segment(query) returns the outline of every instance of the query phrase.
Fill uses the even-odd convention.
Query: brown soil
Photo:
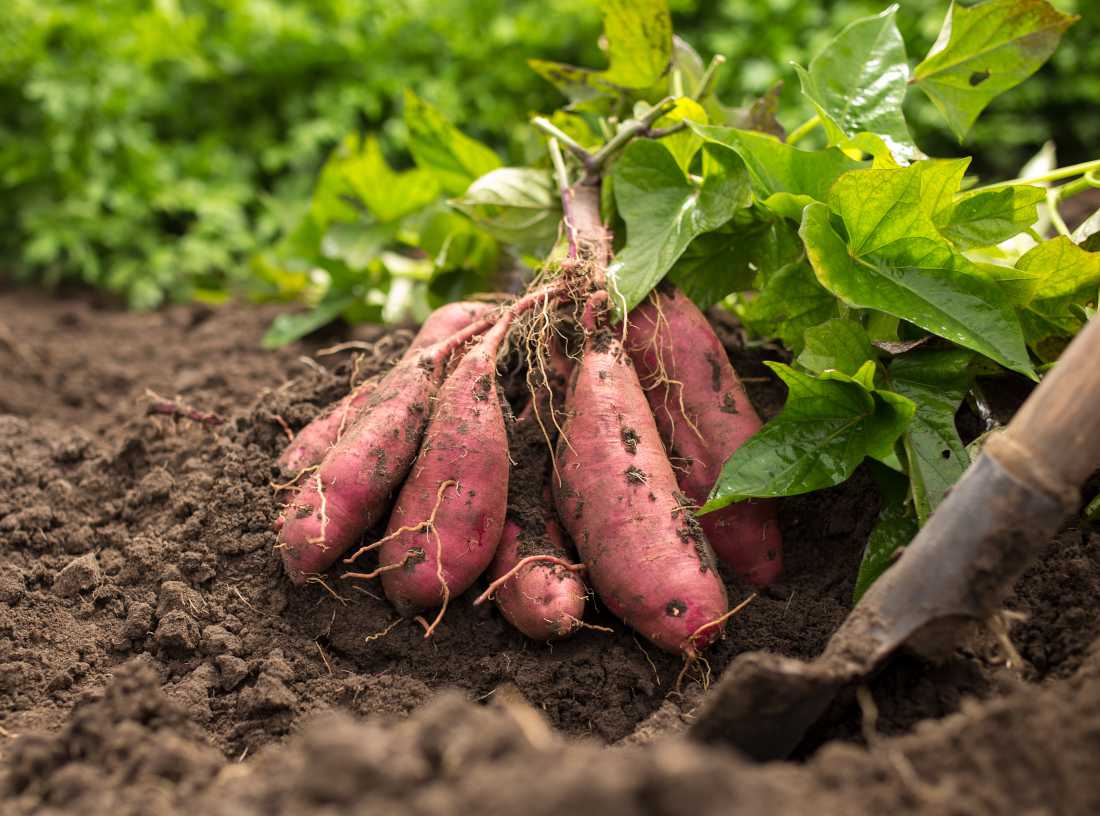
[[[429,642],[417,625],[401,622],[374,586],[338,581],[296,589],[283,578],[272,549],[274,459],[287,440],[279,421],[298,427],[347,389],[349,378],[377,371],[404,348],[410,332],[343,331],[274,353],[258,348],[270,309],[186,307],[143,315],[12,291],[0,292],[0,813],[535,812],[677,813],[746,812],[1093,813],[1100,799],[1100,654],[1090,650],[1100,616],[1100,535],[1083,526],[1064,529],[1044,562],[1027,573],[1010,605],[1029,616],[1013,633],[1028,666],[1021,676],[1000,668],[985,649],[962,650],[938,665],[910,656],[894,661],[870,686],[879,711],[873,750],[864,749],[859,706],[843,700],[799,750],[804,763],[754,767],[730,753],[691,746],[675,737],[703,693],[701,671],[679,692],[673,687],[681,662],[643,645],[616,621],[597,611],[590,622],[614,628],[613,635],[589,630],[554,646],[525,641],[489,606],[473,608],[470,594],[455,601]],[[760,648],[803,658],[815,655],[849,609],[855,570],[878,508],[871,480],[860,472],[847,485],[781,505],[787,575],[742,612],[706,659],[715,674],[741,651]],[[774,415],[784,395],[761,361],[776,353],[743,350],[732,326],[722,324],[723,335],[761,413]],[[146,413],[146,390],[226,421],[214,424]],[[356,366],[350,352],[316,357],[318,349],[353,336],[373,348]],[[735,601],[749,592],[728,576]]]

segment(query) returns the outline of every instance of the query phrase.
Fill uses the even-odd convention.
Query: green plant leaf
[[[333,294],[325,299],[310,311],[304,313],[290,314],[286,313],[277,315],[261,340],[264,348],[272,349],[280,347],[299,339],[331,322],[356,302],[357,298],[350,294]]]
[[[926,58],[914,69],[914,81],[931,99],[943,115],[961,142],[982,110],[998,95],[1014,87],[1035,72],[1053,53],[1064,31],[1079,18],[1058,12],[1045,0],[990,0],[973,6],[952,3],[939,36]]]
[[[627,226],[627,242],[609,266],[608,277],[615,290],[617,307],[628,310],[640,303],[680,257],[696,236],[720,227],[732,218],[735,212],[752,202],[747,172],[738,156],[725,148],[706,148],[705,175],[700,183],[686,176],[670,152],[660,142],[641,140],[631,143],[615,163],[612,176],[617,207]]]
[[[398,226],[395,222],[381,223],[360,220],[348,223],[336,223],[329,227],[322,238],[320,248],[321,254],[326,258],[343,262],[353,270],[362,270],[385,249],[395,238]]]
[[[804,334],[809,328],[839,316],[839,304],[836,297],[819,283],[808,263],[801,261],[783,266],[767,276],[757,294],[742,305],[738,312],[742,321],[751,332],[760,337],[778,337],[792,353],[799,354],[804,347]]]
[[[889,368],[888,374],[892,390],[912,400],[916,407],[916,413],[903,439],[908,465],[913,502],[919,522],[923,524],[969,465],[969,457],[956,429],[955,416],[972,380],[970,369],[973,353],[960,349],[918,349],[896,357]]]
[[[604,30],[608,48],[609,67],[603,74],[603,79],[612,84],[624,88],[645,89],[656,83],[669,68],[672,49],[672,26],[667,0],[601,0]]]
[[[703,143],[703,139],[689,128],[664,137],[661,141],[673,156],[686,175],[689,171],[692,160]],[[707,113],[700,104],[688,97],[680,97],[675,100],[675,106],[655,123],[655,128],[667,128],[683,122],[688,124],[697,123],[705,124],[708,120]]]
[[[548,251],[557,236],[561,213],[560,199],[548,172],[532,168],[503,167],[494,170],[473,182],[462,197],[452,200],[451,204],[476,222],[497,240],[512,245],[529,254],[541,255]]]
[[[821,117],[831,145],[864,131],[878,135],[889,145],[891,152],[898,161],[908,163],[919,156],[901,111],[909,78],[909,71],[904,42],[896,24],[897,4],[878,15],[858,20],[849,25],[804,68],[796,65],[801,81],[802,92],[814,105]]]
[[[777,218],[760,207],[740,212],[730,223],[713,232],[705,233],[695,238],[670,270],[668,277],[701,308],[706,308],[734,292],[750,289],[758,278],[763,278],[784,266],[797,261],[804,256],[801,243],[791,227],[782,219]]]
[[[928,239],[904,238],[900,230],[889,225],[875,226],[861,216],[854,240],[874,247],[885,239],[893,258],[888,262],[874,256],[858,257],[830,225],[828,207],[816,202],[805,209],[800,230],[811,265],[820,283],[852,307],[875,309],[911,322],[931,332],[987,356],[1011,369],[1034,377],[1018,321],[1004,292],[975,266]],[[897,218],[909,223],[911,214],[899,210]]]
[[[833,319],[805,331],[805,348],[797,358],[799,364],[817,375],[831,369],[853,376],[866,362],[875,360],[877,355],[863,326],[854,320],[842,319]]]
[[[1029,229],[1038,219],[1037,205],[1045,200],[1046,191],[1039,187],[1015,185],[1001,189],[964,194],[955,203],[947,222],[941,226],[941,232],[961,249],[993,246]]]
[[[616,93],[621,89],[643,90],[652,87],[668,71],[673,52],[673,40],[671,20],[666,0],[601,0],[604,30],[610,67],[602,71],[582,68],[545,60],[529,60],[528,64],[538,74],[553,84],[573,102],[585,102],[604,93]]]
[[[429,172],[419,168],[401,172],[394,172],[387,163],[376,137],[370,136],[364,140],[362,147],[339,160],[338,167],[351,189],[376,219],[381,222],[396,221],[432,203],[439,196],[439,187],[434,176]]]
[[[897,553],[909,543],[918,531],[918,524],[906,502],[908,484],[904,476],[884,468],[876,468],[873,472],[879,489],[881,508],[877,522],[870,534],[859,569],[854,590],[853,602],[857,602],[871,585],[894,562]]]
[[[452,196],[462,195],[473,181],[499,167],[502,163],[491,149],[460,132],[435,108],[407,89],[405,95],[405,122],[409,132],[408,147],[419,167],[432,173],[445,193]]]
[[[790,146],[767,134],[721,126],[688,123],[692,130],[706,141],[733,149],[744,160],[751,179],[754,192],[761,200],[782,192],[804,197],[803,205],[812,200],[826,201],[830,186],[844,173],[861,167],[862,163],[852,159],[836,148],[811,151]]]
[[[1017,270],[1031,276],[1032,292],[1021,312],[1021,318],[1029,342],[1033,345],[1049,337],[1071,337],[1084,325],[1081,316],[1073,307],[1096,306],[1100,286],[1100,253],[1092,253],[1076,245],[1068,236],[1058,236],[1031,249],[1017,262]]]
[[[706,513],[747,498],[797,495],[829,487],[845,481],[873,449],[878,452],[890,447],[904,431],[913,410],[912,404],[900,397],[890,402],[879,400],[857,379],[833,371],[816,378],[779,363],[768,363],[788,387],[788,399],[781,413],[745,442],[726,463],[708,501],[700,512]]]

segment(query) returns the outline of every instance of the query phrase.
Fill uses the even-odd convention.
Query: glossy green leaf
[[[877,355],[864,327],[854,320],[833,319],[805,331],[805,348],[797,358],[800,365],[812,372],[818,374],[831,369],[853,376],[866,362],[875,360]]]
[[[725,226],[695,238],[670,270],[668,277],[701,308],[707,308],[731,293],[751,288],[758,278],[762,279],[786,265],[795,262],[804,255],[797,236],[786,222],[754,207],[743,219],[740,214]]]
[[[473,181],[499,167],[502,163],[491,149],[460,132],[435,108],[407,89],[405,95],[405,122],[409,132],[408,147],[419,167],[432,173],[445,193],[452,196],[461,195]]]
[[[1038,204],[1045,200],[1046,191],[1039,187],[1017,185],[996,190],[984,191],[964,195],[957,200],[946,223],[941,226],[941,232],[961,249],[993,246],[1029,229],[1038,219]]]
[[[685,130],[664,137],[661,141],[674,157],[686,175],[689,171],[692,160],[703,143],[703,139],[689,128]],[[707,113],[700,104],[686,96],[675,99],[675,106],[655,123],[655,128],[668,128],[683,122],[705,124],[708,120]]]
[[[973,356],[971,352],[959,349],[933,350],[917,349],[896,358],[889,367],[888,376],[893,390],[913,401],[916,406],[916,414],[903,439],[908,466],[913,502],[919,520],[922,525],[969,465],[969,457],[956,429],[955,416],[971,382],[970,366]]]
[[[904,431],[913,408],[904,398],[897,398],[889,403],[879,400],[857,380],[834,371],[816,378],[781,364],[768,362],[788,387],[788,399],[781,413],[745,442],[726,463],[711,495],[701,512],[709,512],[745,498],[797,495],[829,487],[845,481],[872,450],[880,452],[889,447]]]
[[[879,488],[881,507],[878,519],[870,534],[859,569],[854,590],[853,602],[857,602],[871,585],[895,560],[899,551],[909,544],[918,531],[918,524],[906,502],[908,484],[904,476],[879,467],[875,472],[875,481]]]
[[[452,200],[451,204],[474,220],[496,239],[532,254],[544,254],[556,239],[561,214],[560,199],[549,172],[532,168],[505,167],[494,170],[473,182],[462,197]]]
[[[983,354],[1013,370],[1034,376],[1018,321],[1004,292],[975,266],[952,254],[932,240],[904,238],[899,230],[861,218],[853,240],[875,247],[885,240],[893,259],[889,263],[871,254],[860,258],[832,228],[828,207],[817,202],[806,207],[800,231],[810,262],[820,283],[851,306],[878,310],[911,322],[935,334]],[[896,217],[909,223],[911,214],[899,211]]]
[[[803,93],[814,105],[822,119],[832,145],[865,130],[878,135],[886,142],[895,158],[905,164],[919,156],[902,113],[902,106],[910,77],[904,42],[896,24],[897,4],[880,14],[851,23],[804,68],[796,65]]]
[[[989,0],[971,7],[953,2],[938,38],[929,53],[914,71],[913,80],[935,103],[961,142],[983,109],[998,95],[1014,87],[1035,72],[1053,53],[1064,31],[1079,18],[1059,12],[1045,0]]]
[[[841,150],[834,148],[813,151],[798,149],[766,134],[723,126],[691,124],[690,128],[704,140],[731,148],[743,159],[749,172],[755,194],[762,200],[777,193],[787,193],[800,196],[822,201],[826,200],[830,187],[843,173],[862,167],[861,163],[846,156]]]
[[[792,353],[799,354],[804,346],[804,335],[807,329],[839,316],[839,305],[836,297],[820,284],[808,263],[803,261],[786,265],[766,277],[758,293],[741,306],[739,313],[743,323],[754,334],[761,337],[778,337]]]
[[[1100,253],[1089,252],[1065,236],[1059,236],[1033,248],[1018,261],[1017,268],[1021,273],[1033,275],[1031,296],[1020,314],[1030,343],[1034,344],[1048,337],[1055,336],[1070,337],[1082,327],[1081,315],[1074,310],[1074,306],[1096,305],[1100,279]]]
[[[686,176],[670,152],[660,142],[641,140],[632,143],[616,161],[613,171],[614,192],[618,209],[627,226],[626,244],[609,266],[608,277],[615,291],[617,306],[629,310],[642,301],[672,267],[696,236],[718,228],[730,220],[738,209],[748,206],[751,199],[748,177],[742,161],[726,148],[708,148],[707,172],[700,183]]]

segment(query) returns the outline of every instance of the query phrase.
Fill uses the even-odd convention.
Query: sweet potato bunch
[[[278,547],[289,578],[299,584],[320,575],[338,560],[354,565],[369,551],[378,551],[378,567],[366,572],[349,565],[341,577],[357,580],[380,578],[387,598],[407,617],[438,609],[425,631],[430,635],[449,603],[485,576],[488,584],[477,602],[493,597],[503,616],[526,635],[538,640],[565,637],[582,626],[589,587],[616,616],[663,649],[692,656],[719,636],[728,612],[726,589],[716,570],[715,553],[750,582],[767,585],[781,569],[781,541],[772,503],[738,503],[696,519],[694,510],[704,502],[726,458],[761,425],[711,325],[690,299],[664,285],[629,314],[625,325],[612,323],[605,292],[547,283],[506,304],[455,303],[431,314],[403,358],[382,377],[359,386],[298,434],[279,462],[297,478],[278,525]],[[545,464],[523,475],[525,492],[543,500],[509,506],[510,436],[538,439],[546,452]],[[524,348],[528,399],[515,420],[497,382],[498,361],[510,346]],[[364,535],[389,515],[382,537],[364,542]]]

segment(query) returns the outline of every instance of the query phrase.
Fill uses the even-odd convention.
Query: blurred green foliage
[[[309,286],[307,278],[289,282],[249,257],[278,238],[293,239],[307,212],[319,168],[335,147],[354,132],[373,132],[396,170],[411,165],[401,110],[403,88],[412,88],[465,131],[492,146],[510,164],[528,161],[537,145],[527,124],[531,112],[556,108],[561,96],[525,65],[530,56],[585,65],[604,65],[596,44],[600,23],[596,3],[585,0],[221,0],[5,0],[0,20],[0,119],[0,272],[49,284],[71,279],[123,294],[134,307],[152,307],[166,298],[216,300],[235,287],[261,297],[298,296]],[[805,62],[846,23],[887,5],[878,0],[672,0],[675,29],[705,56],[720,52],[730,58],[720,77],[721,94],[733,105],[783,79],[784,125],[799,124],[791,112],[810,114],[788,62]],[[1046,69],[989,109],[972,133],[966,150],[987,159],[981,171],[1008,175],[1047,138],[1056,138],[1063,162],[1088,157],[1100,139],[1100,51],[1090,44],[1100,23],[1100,5],[1089,0],[1054,0],[1059,9],[1083,15]],[[903,0],[898,19],[914,59],[923,54],[942,22],[947,0]],[[932,155],[962,152],[922,95],[913,92],[907,104],[917,143]]]

